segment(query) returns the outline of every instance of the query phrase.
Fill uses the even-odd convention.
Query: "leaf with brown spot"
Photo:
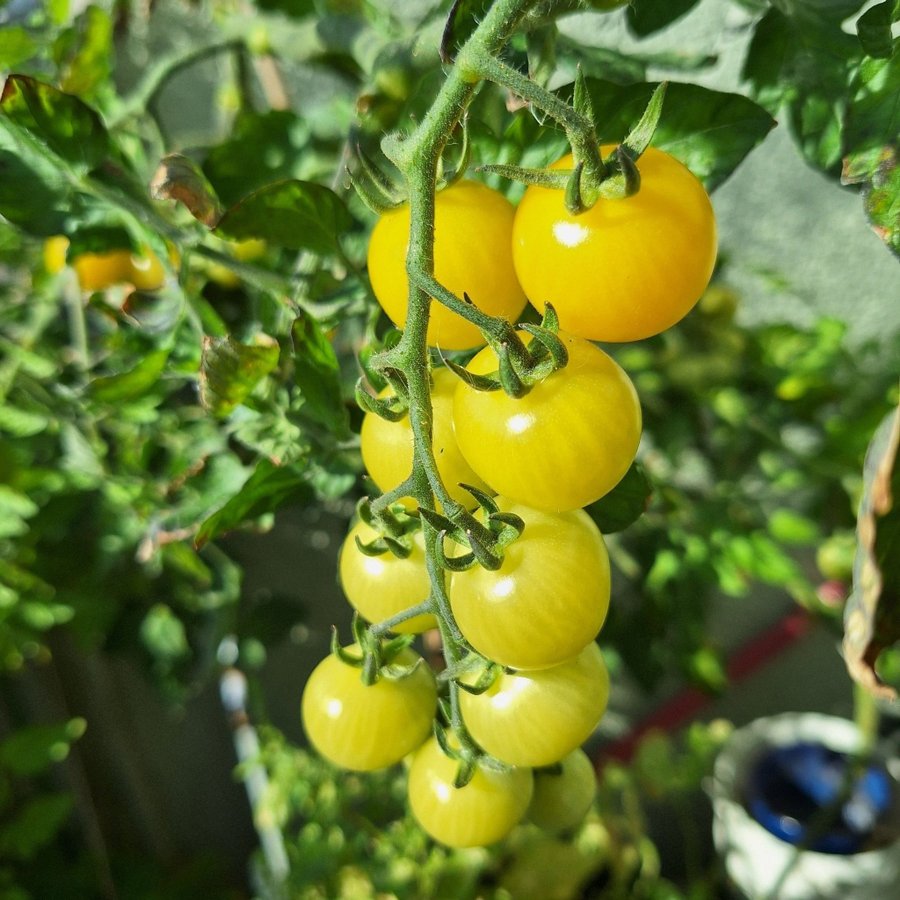
[[[900,407],[884,420],[869,445],[864,468],[864,492],[859,511],[857,527],[858,546],[854,563],[853,588],[845,611],[843,651],[850,676],[877,697],[897,699],[897,690],[882,681],[874,667],[880,653],[900,640],[900,502],[900,467],[897,462],[900,439]]]
[[[223,210],[214,189],[201,170],[192,160],[181,154],[170,154],[162,159],[150,183],[150,195],[157,200],[174,200],[183,204],[196,219],[211,229],[215,227],[221,218]]]

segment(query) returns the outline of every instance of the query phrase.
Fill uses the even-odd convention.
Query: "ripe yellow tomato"
[[[425,563],[424,546],[420,531],[414,535],[410,556],[401,559],[389,551],[376,556],[367,556],[357,547],[356,538],[366,545],[379,537],[376,531],[360,520],[350,531],[341,549],[339,568],[341,585],[349,602],[369,622],[377,623],[420,603],[430,596],[431,586]],[[438,626],[434,615],[419,615],[405,621],[393,629],[396,633],[420,633]]]
[[[586,340],[560,333],[569,354],[569,364],[540,382],[524,397],[515,399],[501,391],[479,392],[461,380],[455,392],[453,415],[456,442],[469,465],[499,494],[539,509],[555,512],[576,509],[596,501],[619,482],[635,457],[641,435],[641,412],[636,392],[626,373],[604,352]],[[492,348],[484,348],[467,366],[474,374],[488,374],[497,370],[497,358]]]
[[[100,252],[89,252],[78,255],[72,263],[82,290],[88,292],[101,291],[117,284],[129,283],[139,290],[154,291],[163,286],[166,274],[162,263],[153,251],[145,247],[136,255],[126,248]],[[61,235],[46,240],[42,251],[45,269],[53,275],[63,270],[66,264],[69,239]]]
[[[461,181],[439,192],[435,199],[434,273],[437,280],[460,298],[466,293],[477,307],[487,313],[514,321],[525,307],[526,299],[514,273],[510,243],[515,210],[502,194],[478,182]],[[408,204],[382,214],[372,233],[368,250],[368,270],[375,296],[391,320],[401,328],[405,325],[409,290],[406,269],[406,256],[409,238],[410,216]],[[432,304],[428,332],[428,345],[450,350],[460,350],[482,346],[486,342],[475,326],[436,302]]]
[[[640,190],[624,199],[600,199],[592,208],[575,217],[566,210],[563,191],[530,185],[517,209],[513,232],[513,254],[517,276],[531,302],[541,310],[548,301],[557,310],[562,329],[593,341],[635,341],[659,333],[679,321],[698,301],[710,280],[716,258],[717,240],[714,212],[703,185],[680,161],[652,146],[639,157]],[[571,168],[574,163],[570,154],[550,168]],[[604,155],[613,148],[605,145]]]
[[[454,395],[458,379],[449,369],[440,368],[433,371],[433,437],[432,444],[439,474],[451,497],[471,510],[477,505],[471,494],[458,486],[463,483],[485,490],[489,490],[484,482],[465,461],[458,447],[454,436],[452,412]],[[361,430],[361,451],[364,464],[371,478],[382,491],[390,490],[409,476],[413,462],[413,435],[408,415],[396,422],[390,422],[370,412],[365,415]],[[378,396],[383,397],[391,396],[390,389],[386,389]],[[407,505],[411,509],[416,504],[410,499]]]

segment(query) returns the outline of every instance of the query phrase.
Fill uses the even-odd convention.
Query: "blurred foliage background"
[[[693,726],[678,740],[654,734],[630,765],[607,766],[595,814],[575,836],[544,837],[525,827],[507,847],[453,854],[429,844],[403,814],[396,771],[366,780],[340,776],[299,748],[296,709],[303,678],[327,646],[328,626],[349,619],[334,583],[337,543],[365,483],[358,456],[353,386],[363,357],[391,335],[371,298],[364,271],[365,243],[373,218],[348,186],[357,146],[376,159],[381,135],[421,118],[442,79],[439,46],[449,5],[433,0],[226,0],[96,3],[8,0],[0,5],[0,68],[7,74],[0,109],[0,892],[3,898],[260,896],[343,897],[715,896],[719,877],[704,834],[691,834],[691,807],[726,725]],[[639,387],[647,429],[638,464],[615,494],[590,511],[608,534],[615,570],[613,605],[601,642],[616,679],[650,701],[674,681],[727,693],[727,654],[742,635],[722,624],[778,596],[769,618],[798,603],[837,635],[851,574],[865,449],[880,420],[897,404],[900,316],[897,94],[897,2],[774,0],[635,1],[624,6],[571,2],[512,43],[508,59],[565,95],[579,64],[587,75],[603,138],[621,138],[656,81],[672,82],[656,142],[687,161],[711,188],[721,229],[721,261],[714,283],[694,314],[660,338],[610,349]],[[474,162],[543,165],[564,151],[563,135],[487,85],[469,117]],[[234,708],[261,725],[259,753],[245,731],[230,732],[214,690],[221,673],[236,667],[249,677],[247,694]],[[75,262],[113,252],[160,270],[155,280],[134,273],[94,286]],[[679,867],[667,869],[649,835],[662,807],[672,810],[686,838]],[[244,780],[264,779],[253,818],[239,784],[228,781],[236,737]],[[545,886],[533,881],[547,871],[568,875]],[[258,839],[267,853],[247,865]],[[635,709],[612,710],[632,724]],[[520,189],[495,180],[514,200]]]

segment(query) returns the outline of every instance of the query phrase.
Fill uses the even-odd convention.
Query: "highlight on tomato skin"
[[[467,294],[477,308],[491,315],[515,322],[528,302],[513,269],[511,239],[515,209],[501,193],[477,181],[462,180],[438,192],[435,199],[434,277],[446,288],[460,298]],[[403,328],[406,322],[409,285],[406,269],[406,258],[409,240],[410,212],[407,203],[385,212],[376,223],[369,242],[367,264],[373,292],[385,312],[397,326]],[[464,350],[484,346],[485,339],[477,327],[435,301],[431,308],[427,335],[428,345],[445,350]]]
[[[519,516],[525,524],[524,533],[504,549],[502,565],[494,571],[478,566],[451,575],[449,592],[451,607],[460,631],[479,654],[501,665],[523,670],[548,668],[574,658],[596,637],[606,618],[610,597],[610,567],[605,543],[597,526],[583,510],[549,514],[499,496],[496,501],[501,511]]]
[[[472,779],[460,789],[453,786],[460,763],[445,755],[435,737],[431,737],[414,754],[408,770],[408,801],[413,817],[429,836],[446,846],[457,848],[489,846],[505,838],[524,817],[532,797],[534,777],[530,768],[515,768],[499,771],[477,763]]]
[[[599,723],[606,709],[609,696],[609,676],[598,645],[592,641],[577,657],[558,666],[534,671],[503,671],[485,692],[477,694],[461,691],[460,704],[463,720],[471,736],[483,750],[505,763],[514,766],[548,766],[558,762],[587,740]]]
[[[607,353],[583,338],[559,332],[570,357],[567,365],[534,386],[523,398],[513,398],[501,391],[478,391],[460,379],[454,399],[453,416],[455,439],[466,461],[479,476],[499,494],[538,509],[560,512],[583,508],[608,493],[623,477],[637,454],[643,423],[638,395],[628,375]],[[489,347],[479,351],[466,368],[478,376],[497,372],[497,355]]]
[[[641,340],[664,331],[684,317],[699,300],[710,281],[717,254],[717,228],[712,204],[701,182],[678,160],[661,150],[649,146],[636,162],[641,178],[639,191],[623,199],[601,199],[591,208],[576,216],[566,210],[563,191],[529,185],[518,207],[513,230],[513,256],[518,277],[528,297],[540,312],[550,302],[558,314],[562,329],[590,340],[617,342]],[[550,169],[568,169],[574,165],[571,153],[553,164]],[[614,144],[600,147],[604,157],[614,150]]]
[[[427,599],[432,589],[426,568],[423,540],[419,531],[412,538],[412,548],[409,557],[400,558],[388,551],[376,556],[368,556],[360,550],[356,542],[357,538],[365,545],[378,538],[378,533],[360,520],[351,528],[341,548],[339,560],[340,583],[349,602],[366,620],[375,623],[385,620]],[[435,615],[418,615],[403,622],[392,630],[398,634],[416,634],[437,627]]]
[[[396,764],[425,741],[431,731],[437,708],[437,689],[433,673],[415,652],[405,648],[393,661],[400,667],[415,667],[409,675],[395,679],[382,674],[373,685],[364,685],[361,668],[347,663],[332,654],[321,661],[307,680],[301,700],[302,721],[307,738],[320,755],[339,767],[355,771],[373,771]],[[358,652],[358,647],[344,650]]]

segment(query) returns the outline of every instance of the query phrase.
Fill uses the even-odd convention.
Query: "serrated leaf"
[[[631,0],[626,8],[626,20],[631,31],[639,37],[644,37],[659,31],[687,13],[697,4],[700,0],[670,0],[662,3],[657,0]]]
[[[884,0],[866,11],[857,21],[857,32],[861,45],[868,56],[875,58],[890,58],[894,50],[894,40],[892,36],[892,24],[900,18],[900,2],[896,0]]]
[[[52,86],[23,75],[10,75],[6,80],[0,99],[0,114],[16,127],[25,131],[77,170],[84,172],[91,170],[108,157],[110,149],[108,135],[99,115],[79,98],[62,92]]]
[[[217,511],[206,519],[199,528],[195,540],[196,547],[201,547],[211,540],[245,522],[273,512],[289,501],[308,494],[309,489],[305,482],[303,466],[297,465],[277,466],[269,460],[262,460],[240,490]]]
[[[254,344],[243,344],[231,337],[221,338],[204,337],[202,351],[200,375],[200,397],[202,405],[215,415],[221,417],[226,416],[245,400],[260,381],[277,367],[280,350],[276,341],[265,335],[259,335]]]
[[[345,434],[349,426],[347,409],[343,401],[338,360],[331,343],[318,324],[310,316],[304,315],[294,321],[291,331],[293,350],[294,380],[302,395],[304,402],[303,409],[306,414],[338,434]]]
[[[883,420],[869,446],[864,466],[864,489],[857,521],[858,544],[854,566],[852,591],[845,610],[843,652],[850,676],[874,695],[896,700],[897,691],[881,680],[875,668],[880,652],[900,640],[900,567],[896,564],[900,556],[900,465],[897,458],[900,445],[900,407]]]
[[[182,203],[194,217],[208,227],[213,228],[222,216],[222,208],[214,189],[203,173],[199,166],[186,156],[177,153],[168,155],[162,159],[150,183],[150,195],[157,200],[173,200]]]
[[[266,186],[249,195],[226,211],[215,230],[216,234],[230,240],[262,239],[273,245],[295,250],[307,250],[320,255],[328,255],[338,251],[340,238],[354,223],[343,201],[329,188],[314,183],[295,180],[288,180]]]
[[[453,62],[458,51],[474,31],[490,5],[489,0],[454,0],[445,24],[440,45],[440,55],[443,62],[448,64]]]
[[[88,386],[88,394],[93,400],[103,403],[117,403],[137,398],[145,395],[156,385],[165,368],[170,352],[164,349],[149,354],[132,369],[125,372],[93,379]]]
[[[715,91],[693,84],[670,82],[652,144],[679,159],[711,190],[723,182],[775,124],[775,120],[761,106],[740,95]],[[623,86],[604,80],[586,79],[598,127],[598,136],[605,142],[621,142],[641,116],[658,84],[648,83]],[[564,88],[562,92],[568,95],[572,88]]]
[[[652,485],[640,464],[634,462],[619,483],[611,491],[598,501],[587,507],[586,511],[597,525],[603,534],[609,534],[623,530],[632,524],[645,512],[653,491]]]

